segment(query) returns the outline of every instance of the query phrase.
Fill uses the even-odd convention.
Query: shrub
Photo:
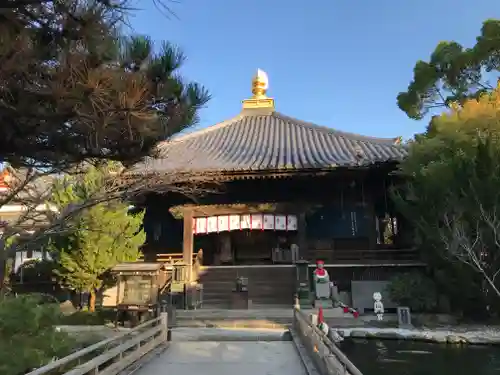
[[[62,332],[58,332],[53,328],[60,320],[59,305],[41,300],[39,296],[28,295],[15,298],[6,297],[0,301],[0,374],[19,375],[50,362],[54,357],[61,358],[72,352],[75,342]]]
[[[102,309],[94,312],[91,312],[87,310],[83,310],[77,311],[69,315],[64,316],[62,319],[61,324],[66,325],[104,325],[114,321],[116,314],[113,310],[107,309]]]
[[[438,298],[435,284],[432,279],[431,279],[421,272],[416,271],[399,274],[391,278],[386,290],[392,301],[401,306],[408,306],[412,311],[423,312],[435,311],[438,303]]]

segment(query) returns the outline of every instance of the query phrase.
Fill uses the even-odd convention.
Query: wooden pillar
[[[157,260],[157,253],[155,248],[153,249],[148,248],[143,250],[143,258],[145,262],[156,262]]]
[[[369,230],[368,235],[369,233],[369,250],[373,250],[377,248],[377,238],[378,234],[376,228],[376,220],[377,220],[375,211],[374,206],[372,202],[370,202],[367,207],[365,207],[366,212],[364,213],[368,215],[368,220]]]
[[[299,255],[299,259],[301,259],[308,260],[309,256],[309,254],[307,244],[307,232],[306,213],[302,212],[298,214],[298,237]]]
[[[185,210],[183,217],[183,261],[187,266],[188,279],[190,279],[192,273],[191,271],[193,256],[194,237],[193,230],[193,210]]]

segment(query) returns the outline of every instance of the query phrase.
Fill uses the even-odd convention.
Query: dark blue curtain
[[[364,208],[360,207],[344,207],[343,210],[338,207],[333,207],[323,207],[307,217],[307,230],[309,238],[324,239],[367,237],[369,232],[369,221]]]

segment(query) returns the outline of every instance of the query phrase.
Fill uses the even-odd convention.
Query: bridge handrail
[[[161,344],[167,341],[168,328],[167,323],[167,313],[163,313],[158,317],[150,320],[134,328],[129,331],[101,341],[32,371],[25,375],[50,375],[52,371],[60,369],[76,361],[80,360],[85,356],[95,352],[100,349],[106,350],[97,356],[82,363],[78,363],[74,368],[64,373],[64,375],[114,375],[121,371],[146,354]],[[102,368],[99,367],[108,363],[108,365]],[[109,362],[114,359],[118,359],[118,361]],[[130,351],[131,347],[135,349]]]
[[[351,375],[363,375],[361,372],[348,358],[325,334],[312,324],[306,315],[298,308],[294,306],[294,314],[293,325],[296,331],[307,350],[309,355],[316,365],[320,374]]]

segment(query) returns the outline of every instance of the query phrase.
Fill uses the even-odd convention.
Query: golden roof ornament
[[[266,98],[266,92],[269,86],[269,82],[268,78],[267,73],[260,69],[258,69],[256,74],[255,75],[252,80],[252,93],[254,94],[254,98]]]
[[[249,99],[243,100],[243,109],[256,109],[261,108],[274,109],[274,99],[266,97],[266,93],[269,86],[269,82],[267,73],[260,69],[258,69],[252,80],[252,89],[253,97]]]

